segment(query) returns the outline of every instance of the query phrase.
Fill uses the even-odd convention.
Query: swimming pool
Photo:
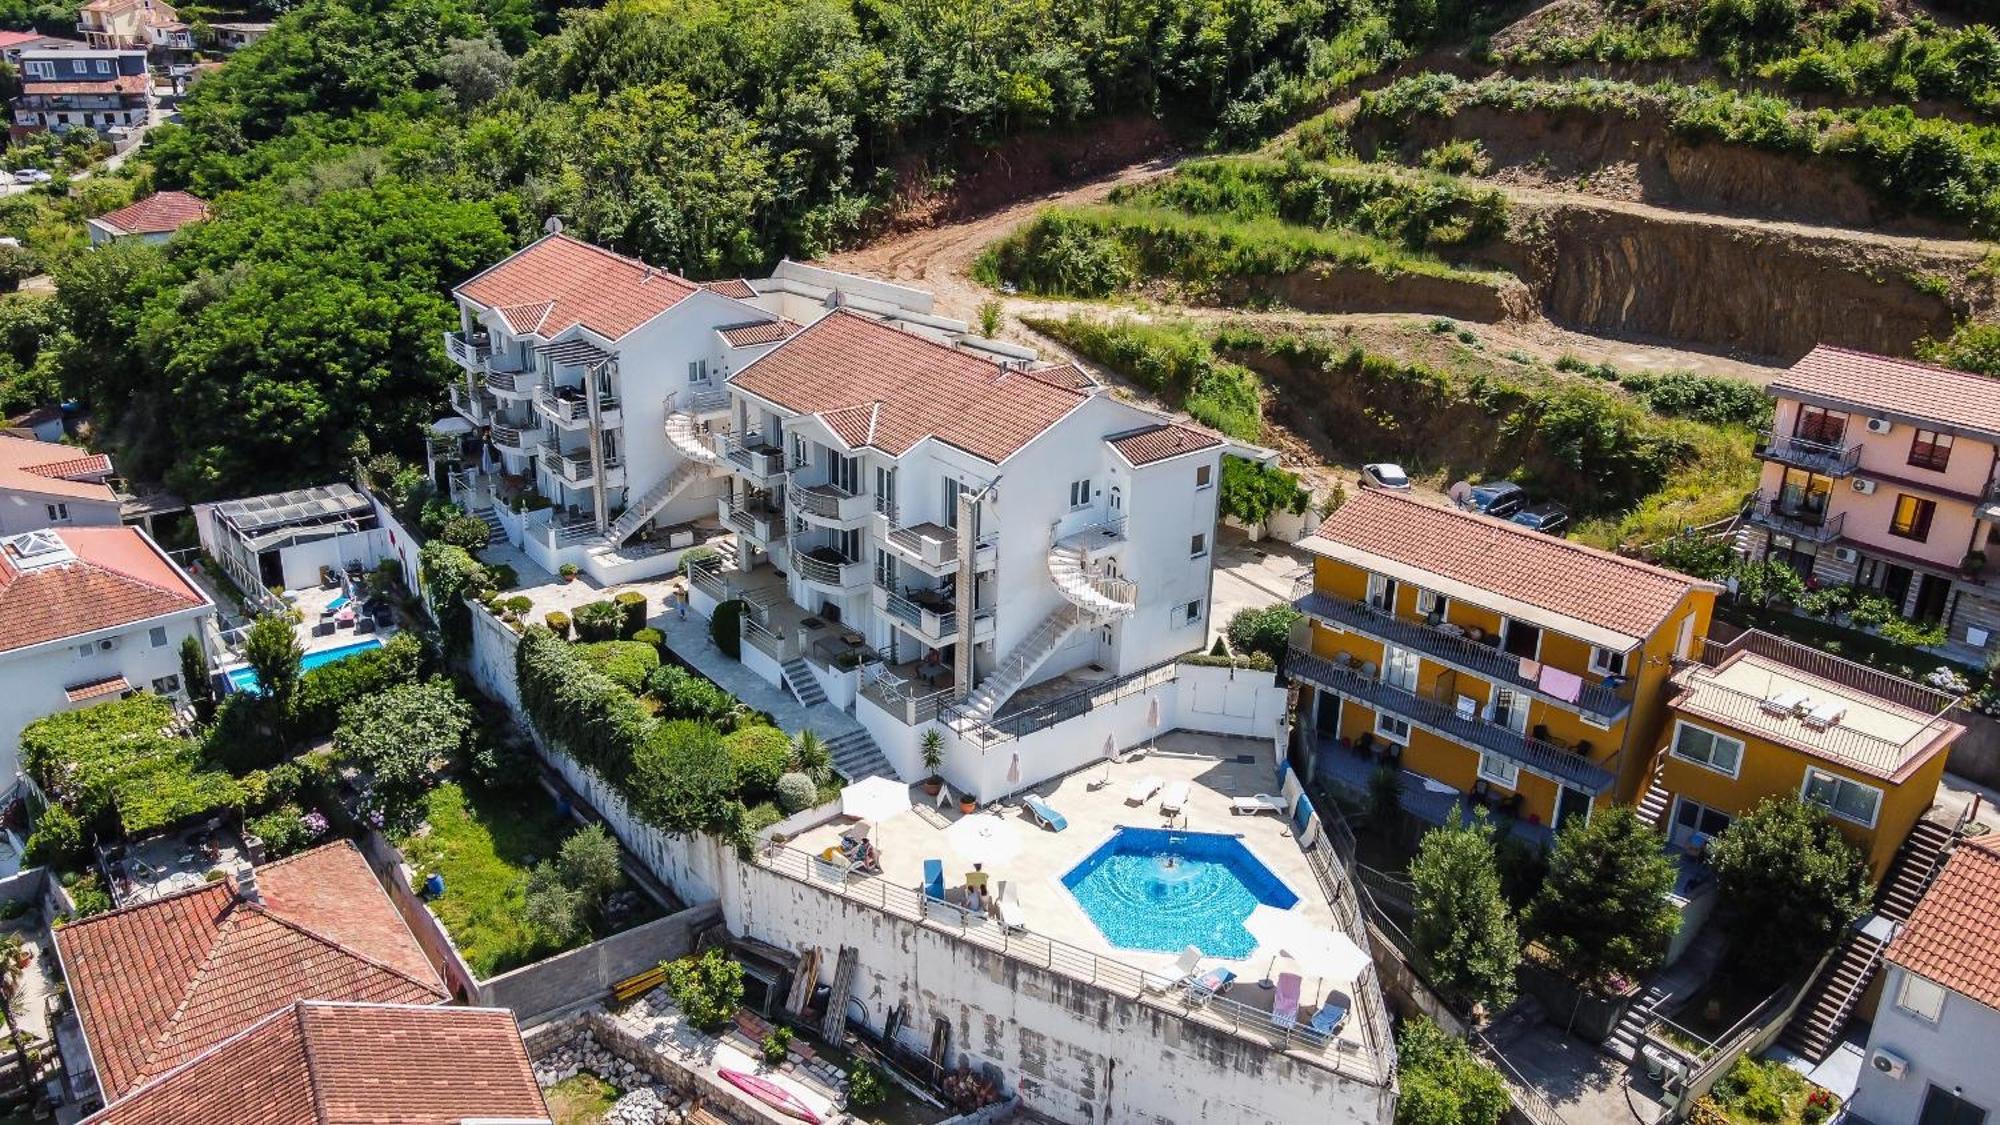
[[[369,637],[336,647],[307,653],[299,662],[302,672],[335,662],[364,651],[381,647],[383,642],[379,638]],[[255,669],[246,665],[227,671],[226,677],[232,691],[258,693],[261,687]]]
[[[1234,836],[1125,826],[1063,876],[1062,882],[1107,940],[1119,947],[1176,954],[1191,944],[1209,956],[1234,959],[1248,957],[1259,943],[1242,925],[1258,904],[1289,910],[1300,899]]]

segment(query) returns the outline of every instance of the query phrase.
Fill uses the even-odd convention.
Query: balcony
[[[906,526],[897,525],[889,513],[879,510],[874,513],[874,532],[883,547],[900,560],[934,576],[955,572],[958,564],[958,543],[956,530],[934,523],[924,523]],[[986,569],[994,563],[996,539],[990,534],[975,543],[975,569]]]
[[[1767,430],[1759,432],[1755,454],[1759,458],[1833,477],[1846,477],[1857,470],[1861,445],[1818,442],[1798,437],[1782,435]]]
[[[590,421],[590,406],[583,389],[572,387],[557,387],[544,384],[537,389],[535,401],[538,411],[546,418],[562,428],[571,429],[588,428]]]
[[[457,413],[478,425],[485,425],[498,409],[498,400],[482,389],[475,392],[460,384],[453,384],[449,389],[451,405]]]
[[[786,477],[787,471],[782,450],[756,433],[737,435],[722,433],[714,435],[715,446],[728,470],[759,488],[771,488]]]
[[[1379,711],[1398,716],[1419,729],[1463,746],[1501,756],[1532,772],[1597,796],[1611,790],[1616,776],[1581,754],[1460,712],[1456,708],[1388,683],[1355,669],[1295,647],[1288,651],[1283,667],[1287,675]]]
[[[532,370],[499,370],[494,365],[495,361],[489,358],[487,362],[486,385],[489,390],[499,396],[525,399],[535,397],[540,381],[539,373]]]
[[[728,412],[731,404],[730,396],[726,387],[712,384],[693,384],[686,390],[667,395],[665,406],[666,414],[685,412],[700,419]]]
[[[910,597],[897,593],[878,583],[872,593],[874,609],[935,648],[956,642],[958,616],[951,602],[933,592],[913,593]]]
[[[1841,537],[1845,512],[1829,515],[1823,510],[1812,510],[1801,504],[1781,497],[1768,497],[1760,492],[1754,496],[1750,512],[1751,522],[1813,543],[1829,543]]]
[[[490,429],[490,437],[493,444],[504,451],[523,454],[536,453],[542,444],[543,432],[536,420],[532,418],[519,426],[511,426],[495,422]]]
[[[563,452],[545,442],[539,451],[545,466],[567,484],[577,487],[586,487],[599,483],[598,474],[588,448]],[[622,483],[622,464],[614,458],[603,466],[603,485],[615,487]]]
[[[885,673],[863,684],[860,694],[886,713],[912,727],[931,722],[938,718],[940,707],[950,700],[954,689],[934,687],[919,680]]]
[[[869,498],[865,495],[851,493],[832,484],[801,486],[794,477],[787,487],[787,504],[795,513],[815,524],[845,528],[854,526],[869,517],[871,510]]]
[[[491,352],[490,336],[485,333],[469,333],[447,331],[443,335],[445,350],[448,357],[460,367],[474,374],[483,374],[485,364]]]
[[[1436,627],[1403,619],[1366,604],[1310,591],[1294,600],[1295,608],[1328,625],[1364,635],[1412,651],[1445,666],[1594,719],[1608,727],[1629,715],[1634,688],[1631,681],[1585,683],[1576,701],[1565,701],[1541,691],[1536,682],[1519,675],[1519,658],[1482,643],[1440,632]]]
[[[554,509],[549,509],[530,517],[527,533],[541,541],[552,551],[590,540],[599,534],[595,521],[588,517],[574,516],[568,517],[557,515]]]
[[[848,559],[832,548],[824,547],[800,549],[795,544],[791,559],[792,571],[809,585],[823,592],[839,594],[857,591],[869,584],[868,566],[864,562]]]
[[[775,544],[783,541],[788,530],[783,511],[763,505],[736,506],[726,497],[718,500],[718,517],[724,525],[745,539],[768,551]]]

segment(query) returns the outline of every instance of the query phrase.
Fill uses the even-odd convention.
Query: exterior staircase
[[[487,524],[490,530],[490,542],[508,542],[505,526],[493,508],[489,505],[478,509],[470,513]]]
[[[876,743],[865,729],[856,729],[827,740],[826,746],[832,756],[835,768],[842,776],[854,782],[872,776],[895,777],[894,772]]]
[[[1673,798],[1662,784],[1665,762],[1665,753],[1661,752],[1656,758],[1646,781],[1646,788],[1635,810],[1640,821],[1645,827],[1664,832],[1670,827],[1666,820]]]
[[[1822,1062],[1838,1042],[1857,1003],[1878,970],[1886,942],[1858,927],[1850,929],[1818,978],[1810,984],[1807,998],[1781,1035],[1779,1043],[1815,1064]],[[1959,834],[1953,826],[1921,818],[1901,845],[1876,895],[1876,916],[1898,925],[1907,921],[1945,861]]]
[[[802,657],[794,657],[782,666],[783,677],[795,697],[804,705],[809,707],[827,703],[827,698],[810,668]]]
[[[1602,1044],[1604,1051],[1628,1063],[1635,1060],[1646,1029],[1652,1022],[1661,1005],[1671,998],[1672,992],[1658,983],[1653,983],[1629,1005],[1625,1013]]]
[[[1061,595],[1088,615],[1100,621],[1114,620],[1131,614],[1137,606],[1137,588],[1132,582],[1095,572],[1079,549],[1057,545],[1051,547],[1047,560],[1050,575]]]
[[[712,463],[687,459],[635,501],[610,525],[605,538],[609,545],[616,546],[621,544],[644,525],[676,496],[692,484],[709,476]]]
[[[1075,604],[1062,604],[1009,654],[1006,660],[967,697],[962,709],[968,717],[981,721],[989,720],[1015,691],[1025,684],[1029,676],[1085,622],[1087,614]]]
[[[672,402],[664,422],[665,437],[678,453],[688,460],[710,465],[718,464],[721,458],[710,435],[704,432],[697,414],[691,410],[675,408],[677,404]],[[726,393],[723,400],[726,409]]]

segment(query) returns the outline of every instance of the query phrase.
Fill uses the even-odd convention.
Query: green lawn
[[[420,880],[432,871],[442,874],[446,893],[430,904],[473,972],[483,979],[561,951],[560,947],[536,933],[528,923],[525,905],[527,878],[535,862],[552,857],[561,841],[578,826],[557,813],[552,799],[537,787],[498,792],[452,783],[438,787],[426,797],[429,833],[398,842]]]
[[[597,1075],[585,1072],[566,1079],[544,1092],[555,1125],[600,1125],[620,1094],[618,1090]]]

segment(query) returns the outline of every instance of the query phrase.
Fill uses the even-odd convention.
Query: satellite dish
[[[561,234],[564,228],[563,222],[559,216],[552,215],[545,222],[543,228],[546,234],[551,236]]]
[[[1461,480],[1454,483],[1449,487],[1447,495],[1455,504],[1462,505],[1466,503],[1471,494],[1471,487],[1468,482]]]

